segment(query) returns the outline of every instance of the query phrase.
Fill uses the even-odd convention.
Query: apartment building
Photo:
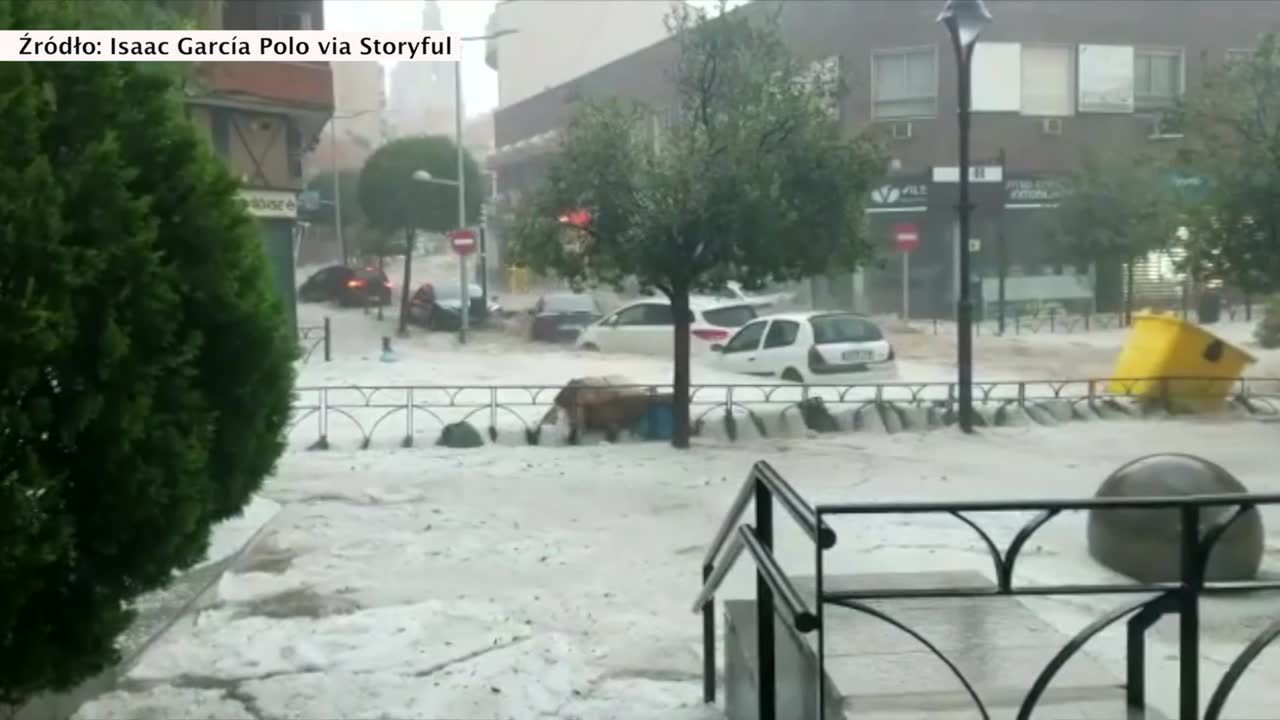
[[[489,19],[486,35],[506,33],[486,42],[486,63],[498,73],[499,107],[506,107],[555,87],[661,40],[666,36],[664,20],[671,3],[660,0],[609,0],[605,2],[577,0],[504,0],[497,3]]]
[[[297,227],[297,195],[303,185],[303,155],[313,146],[334,111],[332,72],[328,63],[302,62],[209,62],[197,66],[198,81],[188,91],[187,103],[190,120],[208,133],[213,147],[243,184],[241,192],[251,214],[256,218],[277,284],[292,324],[296,325],[295,309],[294,249]],[[201,15],[204,27],[232,30],[323,29],[323,0],[208,0]]]
[[[1077,267],[1058,235],[1056,209],[1067,177],[1087,150],[1110,154],[1131,153],[1150,144],[1176,141],[1177,131],[1166,114],[1185,93],[1195,93],[1207,70],[1253,48],[1262,32],[1280,30],[1280,3],[1273,0],[987,0],[995,22],[985,31],[974,58],[972,157],[984,177],[974,185],[973,265],[984,299],[991,300],[998,266],[1007,267],[1009,299],[1046,300],[1114,306],[1121,296],[1119,268]],[[859,283],[845,282],[836,304],[872,311],[897,311],[901,302],[901,264],[891,241],[900,225],[910,225],[921,238],[910,264],[910,296],[913,313],[945,317],[951,312],[958,283],[955,220],[957,146],[957,73],[949,38],[936,19],[943,0],[860,0],[856,2],[789,0],[782,4],[780,19],[786,41],[798,55],[838,72],[847,90],[838,110],[848,132],[881,132],[892,156],[889,176],[868,200],[873,237],[882,255]],[[619,95],[649,104],[659,117],[675,98],[668,76],[675,59],[675,44],[667,39],[496,112],[495,153],[491,160],[500,199],[510,203],[540,180],[577,98]],[[733,11],[757,18],[776,9],[776,3],[758,0]],[[1195,185],[1196,178],[1168,178],[1171,184]]]

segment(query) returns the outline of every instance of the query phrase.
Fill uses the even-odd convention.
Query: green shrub
[[[1260,346],[1266,349],[1272,349],[1280,347],[1280,294],[1271,297],[1263,310],[1262,317],[1255,329],[1254,336]]]
[[[183,117],[169,76],[129,65],[104,63],[0,63],[0,301],[0,704],[18,705],[36,692],[70,686],[116,661],[115,639],[131,620],[130,602],[203,558],[213,523],[237,514],[276,465],[290,408],[295,348],[269,274],[260,238],[236,197],[237,185]],[[67,1],[0,0],[0,28],[71,27],[66,12],[81,4]]]

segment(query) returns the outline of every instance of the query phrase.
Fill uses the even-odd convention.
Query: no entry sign
[[[912,252],[918,248],[920,240],[918,226],[910,223],[902,223],[894,226],[894,241],[896,249],[905,253]]]
[[[448,236],[451,247],[455,253],[461,256],[467,256],[473,254],[476,250],[477,244],[476,233],[469,229],[463,228],[451,231]]]

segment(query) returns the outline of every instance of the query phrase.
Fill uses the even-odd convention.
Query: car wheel
[[[793,368],[787,368],[781,375],[781,379],[784,381],[794,383],[802,383],[805,381],[798,371]]]
[[[592,343],[587,343],[581,346],[582,351],[591,352],[599,352],[600,350],[598,346]]]

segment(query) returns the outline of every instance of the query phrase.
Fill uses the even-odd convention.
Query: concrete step
[[[825,720],[960,720],[980,717],[976,706],[957,678],[940,659],[910,635],[878,619],[852,609],[826,605],[825,666],[828,711]],[[873,601],[868,604],[921,634],[950,659],[973,685],[993,720],[1014,719],[1027,692],[1053,655],[1070,641],[1018,599],[1007,597],[933,598]],[[1164,719],[1158,711],[1149,707],[1144,716],[1124,705],[1123,681],[1087,653],[1087,648],[1077,653],[1057,674],[1032,716],[1064,720]],[[726,601],[726,710],[729,720],[758,720],[755,601]],[[817,680],[816,633],[801,640],[778,624],[776,629],[779,720],[811,720],[816,717]],[[985,587],[990,584],[981,574],[969,571],[826,576],[826,589]],[[793,579],[805,599],[816,596],[812,577]]]

